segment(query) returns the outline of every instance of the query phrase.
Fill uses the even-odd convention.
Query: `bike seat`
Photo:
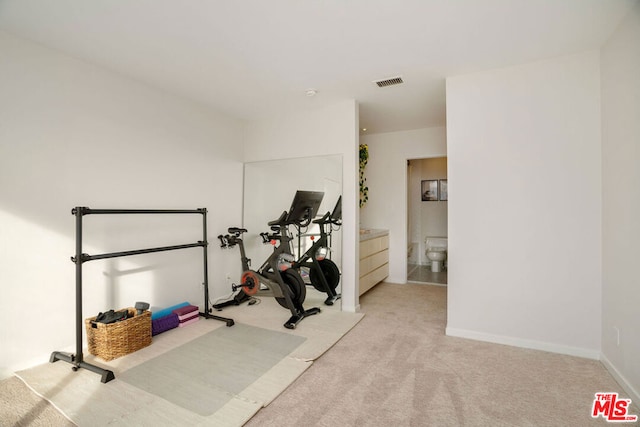
[[[277,220],[272,221],[268,222],[268,225],[271,226],[282,225],[286,225],[286,221],[288,213],[286,212],[288,211],[283,211],[283,212]]]
[[[228,233],[235,234],[240,234],[248,231],[246,230],[248,229],[234,227],[230,227],[229,229],[228,227]]]

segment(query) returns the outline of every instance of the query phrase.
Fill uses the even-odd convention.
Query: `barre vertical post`
[[[203,250],[204,280],[204,299],[205,297],[204,306],[204,313],[208,315],[209,309],[209,297],[208,274],[208,255],[207,228],[207,209],[202,207],[203,229]]]
[[[76,217],[76,246],[75,265],[76,287],[76,305],[75,309],[76,313],[76,348],[75,361],[78,365],[83,362],[82,333],[82,325],[83,321],[82,306],[83,295],[82,294],[82,269],[83,265],[82,252],[82,235],[83,225],[82,221],[84,212],[82,207],[76,207],[73,212]]]
[[[75,256],[71,259],[75,263],[76,281],[76,301],[75,308],[76,314],[75,318],[76,324],[76,353],[72,354],[55,351],[50,356],[50,364],[61,360],[73,365],[71,370],[76,371],[80,368],[87,369],[101,375],[101,382],[106,383],[114,379],[116,375],[111,371],[83,361],[83,342],[82,338],[83,330],[83,317],[82,302],[83,298],[82,291],[82,265],[85,260],[85,256],[82,252],[82,230],[83,226],[82,217],[90,210],[85,207],[77,207],[72,210],[72,214],[76,216],[76,245]]]
[[[210,314],[209,297],[208,265],[208,252],[207,229],[207,208],[202,208],[197,210],[199,210],[203,217],[203,238],[202,242],[203,252],[204,279],[203,277],[204,295],[204,300],[205,298],[203,309],[199,314],[207,319],[213,319],[225,322],[227,327],[233,326],[235,323],[233,319],[223,317]]]

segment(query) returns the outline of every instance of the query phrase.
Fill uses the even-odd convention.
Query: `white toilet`
[[[432,272],[441,272],[443,268],[443,264],[446,259],[447,255],[447,237],[426,237],[425,241],[426,247],[426,255],[431,264],[431,268]]]

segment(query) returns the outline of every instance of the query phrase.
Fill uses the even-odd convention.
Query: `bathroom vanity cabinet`
[[[388,230],[381,230],[368,229],[360,231],[359,264],[359,295],[363,294],[377,284],[385,279],[389,273],[389,254],[388,256],[389,241]]]

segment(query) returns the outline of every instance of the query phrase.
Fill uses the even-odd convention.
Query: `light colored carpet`
[[[16,376],[3,379],[0,383],[0,426],[5,427],[72,427],[74,424],[67,419],[47,401],[34,393]]]
[[[306,371],[271,404],[260,410],[245,427],[343,426],[378,427],[384,426],[405,427],[440,426],[535,427],[543,426],[576,427],[612,425],[601,418],[590,418],[595,393],[604,391],[617,392],[623,397],[629,397],[609,374],[599,361],[445,336],[447,287],[414,284],[398,285],[382,283],[365,293],[360,300],[365,316],[361,322]],[[615,423],[626,427],[639,423]],[[640,414],[635,405],[630,414]]]
[[[289,317],[288,311],[279,306],[273,298],[263,298],[260,303],[253,306],[244,305],[226,308],[221,314],[235,319],[236,325],[228,328],[221,322],[203,319],[184,328],[177,328],[154,337],[153,345],[108,363],[86,354],[85,361],[113,370],[117,379],[106,384],[101,384],[99,375],[85,369],[72,372],[70,364],[62,361],[48,363],[16,373],[32,390],[49,401],[74,423],[81,426],[122,425],[126,426],[193,425],[241,426],[261,408],[271,402],[318,358],[361,320],[363,314],[343,313],[336,308],[323,306],[320,314],[304,319],[295,330],[285,329],[282,325]],[[189,403],[188,394],[179,390],[172,396],[165,391],[169,384],[158,384],[158,371],[175,369],[181,358],[188,369],[178,376],[185,380],[202,374],[204,365],[210,361],[211,369],[192,389],[194,398]],[[193,356],[185,352],[199,346],[200,368],[194,368]],[[146,384],[141,384],[147,372],[154,379]],[[168,372],[160,377],[180,378]],[[163,366],[162,359],[172,362]]]

